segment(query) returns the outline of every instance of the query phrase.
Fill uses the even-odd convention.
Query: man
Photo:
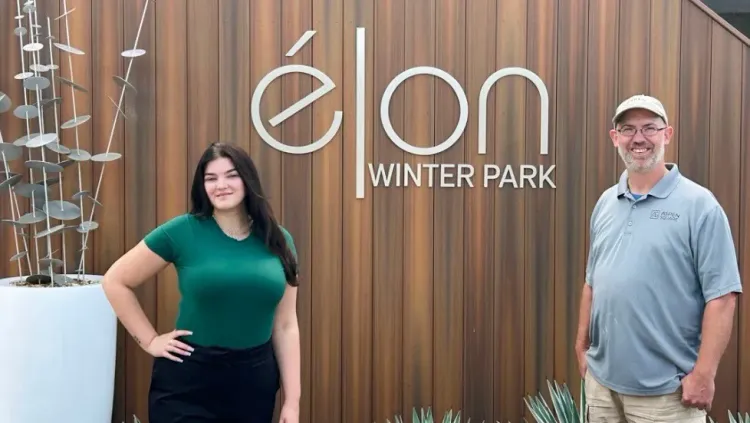
[[[704,423],[714,395],[714,381],[719,363],[731,335],[737,296],[742,290],[734,244],[725,212],[710,191],[679,173],[678,165],[664,162],[664,152],[673,134],[663,104],[652,96],[635,95],[617,107],[610,136],[626,167],[617,184],[604,191],[593,209],[590,224],[590,247],[581,304],[576,349],[588,403],[587,415],[590,422],[661,422]]]

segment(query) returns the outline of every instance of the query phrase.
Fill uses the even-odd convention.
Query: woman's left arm
[[[281,376],[281,383],[284,395],[284,402],[283,407],[292,409],[299,413],[299,404],[301,395],[300,344],[299,329],[296,308],[297,288],[287,285],[282,299],[278,305],[274,321],[273,334],[273,345],[278,362]]]

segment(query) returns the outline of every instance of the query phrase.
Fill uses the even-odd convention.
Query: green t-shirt
[[[213,218],[200,218],[187,213],[168,220],[150,232],[144,239],[146,245],[165,260],[174,264],[178,278],[178,288],[181,296],[176,323],[176,329],[193,331],[192,335],[183,338],[200,346],[217,346],[231,348],[249,348],[267,342],[271,336],[275,310],[283,295],[287,284],[281,260],[267,248],[259,238],[252,235],[241,241],[237,241],[224,233]],[[296,257],[296,251],[291,235],[282,228],[291,251]]]

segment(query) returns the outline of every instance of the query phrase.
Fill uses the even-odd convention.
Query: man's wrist
[[[694,367],[693,372],[703,378],[714,380],[716,376],[718,369],[714,366],[704,363],[699,360]]]

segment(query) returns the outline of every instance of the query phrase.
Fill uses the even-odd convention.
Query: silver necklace
[[[242,227],[238,229],[236,228],[226,228],[222,226],[214,216],[214,219],[223,232],[228,236],[236,240],[242,240],[248,236],[252,229],[253,220],[248,216],[248,223],[247,227]]]

